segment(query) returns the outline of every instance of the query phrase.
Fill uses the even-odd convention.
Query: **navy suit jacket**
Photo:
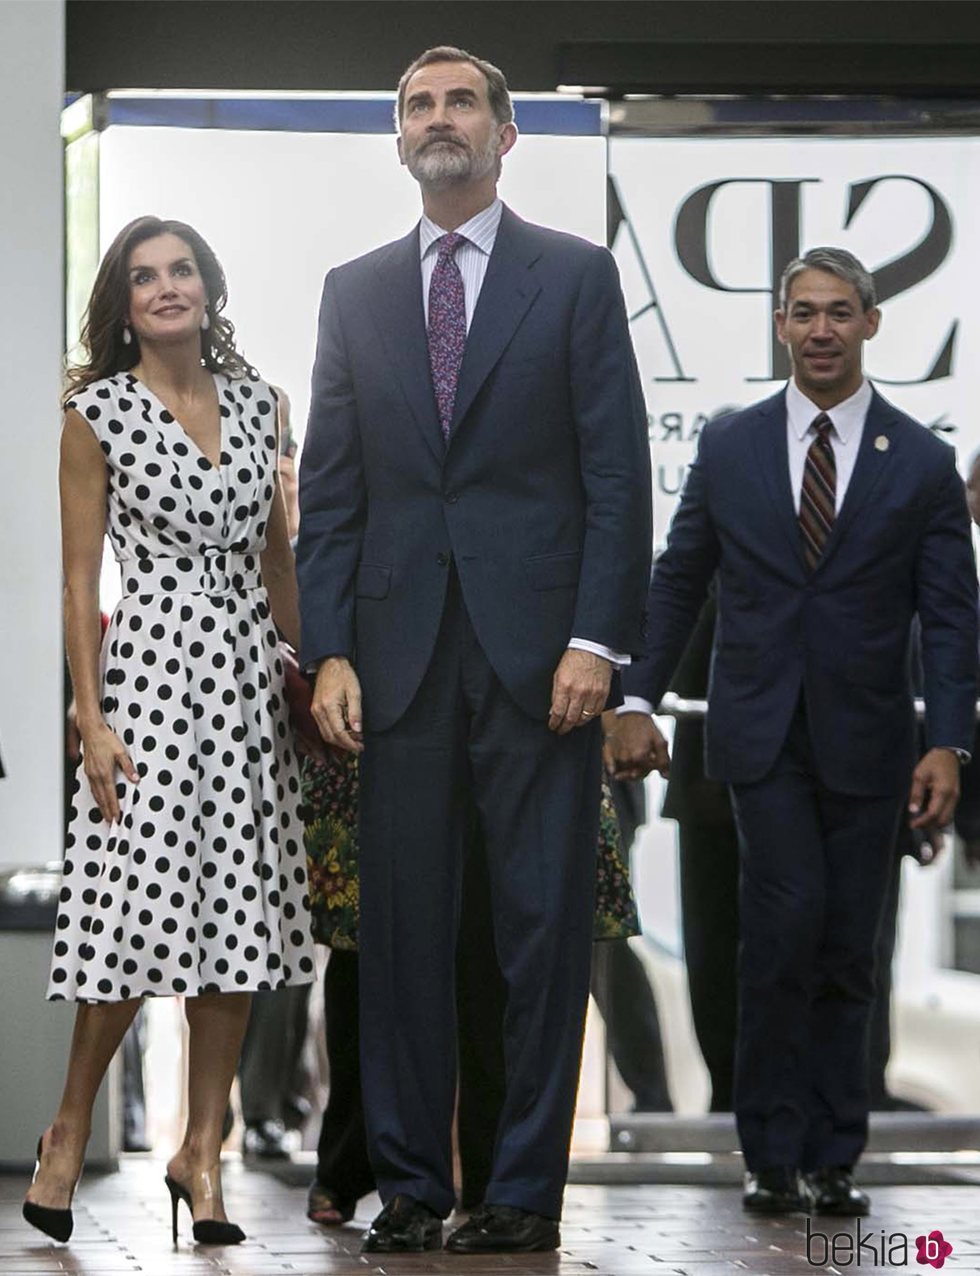
[[[629,653],[643,651],[642,628],[651,546],[651,501],[646,416],[615,264],[608,251],[567,235],[530,225],[505,208],[467,338],[448,447],[442,438],[428,361],[417,228],[406,237],[330,272],[324,284],[309,425],[300,468],[301,523],[297,556],[302,611],[302,662],[340,654],[353,660],[363,686],[366,724],[379,731],[394,723],[407,708],[429,665],[442,616],[451,559],[479,642],[505,687],[527,714],[547,718],[553,672],[571,636]]]
[[[911,623],[917,613],[921,621],[927,748],[942,745],[972,749],[976,686],[977,586],[963,482],[956,471],[953,450],[874,392],[853,474],[823,556],[812,574],[806,569],[789,476],[785,393],[706,425],[663,553],[654,569],[648,599],[647,655],[624,674],[624,690],[658,703],[669,683],[715,571],[719,572],[718,616],[709,688],[705,757],[710,778],[745,784],[762,778],[776,762],[802,691],[820,779],[839,792],[868,796],[893,792],[907,785],[915,749],[909,658]]]

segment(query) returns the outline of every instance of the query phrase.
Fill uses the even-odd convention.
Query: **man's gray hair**
[[[875,307],[877,299],[873,277],[863,264],[851,253],[844,249],[826,246],[811,249],[802,256],[792,260],[786,267],[780,280],[780,308],[785,312],[792,282],[799,274],[810,269],[821,270],[832,274],[853,285],[857,291],[864,311],[868,311]]]
[[[395,126],[400,130],[404,112],[406,91],[408,83],[414,74],[424,67],[436,63],[455,62],[468,63],[480,71],[486,79],[489,105],[497,123],[502,125],[511,122],[514,117],[513,106],[506,80],[502,72],[491,63],[455,46],[436,46],[425,51],[408,66],[400,78],[395,107]]]

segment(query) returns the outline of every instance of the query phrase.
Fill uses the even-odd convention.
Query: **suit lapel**
[[[888,466],[894,450],[892,432],[894,416],[889,404],[875,391],[865,421],[855,464],[843,502],[816,569],[820,570],[835,551],[857,511],[867,502]]]
[[[758,468],[773,505],[775,515],[782,532],[786,536],[795,559],[802,572],[805,568],[801,535],[790,483],[785,392],[780,392],[760,405],[761,420],[755,433],[755,440]]]
[[[392,245],[390,251],[377,262],[378,287],[368,300],[384,346],[387,361],[400,383],[414,420],[427,444],[441,463],[445,452],[432,383],[423,308],[418,229],[416,226],[406,237]]]
[[[458,384],[450,436],[450,444],[484,382],[503,353],[518,326],[541,289],[529,269],[541,253],[538,243],[518,217],[505,207],[467,338]]]

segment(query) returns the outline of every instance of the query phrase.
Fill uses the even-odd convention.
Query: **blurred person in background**
[[[970,869],[980,868],[980,723],[975,726],[975,733],[971,762],[963,768],[961,779],[961,795],[955,817],[955,828],[961,839],[966,863]],[[966,482],[967,502],[973,525],[980,528],[980,450],[969,461]]]
[[[300,1128],[311,1110],[301,1071],[301,1059],[306,1034],[311,984],[254,993],[239,1065],[239,1091],[244,1129],[242,1149],[247,1159],[278,1160],[288,1159],[287,1133]],[[294,545],[299,523],[298,491],[295,460],[297,447],[290,420],[290,402],[286,391],[275,385],[279,445],[278,478],[290,543]]]

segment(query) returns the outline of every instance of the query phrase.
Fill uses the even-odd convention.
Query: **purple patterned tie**
[[[444,439],[448,441],[456,394],[459,372],[462,361],[466,338],[465,298],[462,278],[454,256],[456,249],[466,238],[455,233],[449,233],[437,240],[438,256],[430,282],[428,312],[428,348],[434,389]]]

